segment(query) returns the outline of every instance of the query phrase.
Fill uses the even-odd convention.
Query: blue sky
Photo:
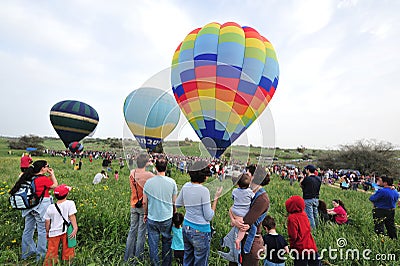
[[[213,21],[221,23],[230,21],[253,27],[270,40],[276,50],[280,67],[280,81],[276,92],[259,123],[269,123],[276,146],[294,148],[300,146],[319,148],[336,148],[341,144],[348,144],[360,139],[374,139],[388,141],[399,147],[400,139],[398,118],[400,113],[398,84],[400,80],[400,15],[400,1],[333,1],[306,0],[302,1],[147,1],[143,0],[119,1],[78,0],[74,1],[0,1],[0,87],[3,95],[0,116],[2,122],[0,136],[18,136],[33,134],[41,136],[57,136],[50,123],[49,114],[51,107],[58,101],[70,99],[86,102],[95,108],[101,120],[93,137],[113,137],[122,138],[124,134],[123,102],[127,95],[147,82],[149,78],[169,67],[176,47],[190,31]],[[191,133],[188,129],[180,137]]]

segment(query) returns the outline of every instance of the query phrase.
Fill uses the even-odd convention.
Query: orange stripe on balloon
[[[199,96],[198,93],[198,91],[196,90],[190,90],[192,91],[188,91],[185,93],[187,98],[189,99],[196,98]]]
[[[235,98],[236,94],[236,92],[230,89],[220,88],[219,87],[216,91],[216,97],[219,101],[220,100],[227,102],[233,102]]]
[[[261,35],[254,29],[250,27],[247,27],[243,28],[243,29],[245,33],[246,38],[255,38],[260,40],[263,41]]]
[[[239,115],[244,115],[248,107],[248,105],[244,105],[239,103],[235,101],[232,107],[233,110]]]
[[[206,90],[208,89],[215,88],[215,82],[211,80],[209,81],[203,79],[203,81],[198,81],[197,83],[197,87],[198,91]]]

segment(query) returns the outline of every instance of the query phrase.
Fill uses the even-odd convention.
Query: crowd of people
[[[281,255],[289,252],[289,248],[297,254],[303,254],[306,250],[307,256],[294,256],[294,265],[320,265],[317,247],[311,231],[319,226],[319,222],[332,222],[342,226],[350,223],[345,205],[340,199],[332,199],[332,209],[320,197],[321,184],[328,184],[336,171],[323,171],[310,164],[302,169],[274,166],[267,168],[252,164],[245,166],[230,167],[217,160],[207,162],[199,158],[174,156],[140,154],[131,157],[136,163],[136,168],[131,168],[129,180],[131,189],[130,206],[130,225],[126,242],[124,258],[126,262],[134,264],[144,259],[144,247],[147,240],[152,265],[171,265],[174,258],[179,263],[185,265],[208,265],[208,260],[213,229],[211,223],[216,211],[218,200],[222,192],[222,187],[217,189],[212,199],[209,189],[203,185],[209,177],[230,178],[237,187],[232,192],[233,203],[228,213],[233,228],[223,240],[223,247],[229,247],[229,252],[218,252],[221,256],[229,261],[229,265],[257,265],[262,258],[265,265],[284,265],[285,259]],[[22,260],[36,255],[37,260],[44,259],[44,266],[58,261],[58,250],[60,241],[63,248],[61,260],[71,261],[75,255],[74,248],[69,248],[66,242],[68,238],[62,221],[66,219],[73,224],[74,230],[71,237],[75,237],[78,229],[75,215],[77,211],[74,203],[65,199],[70,189],[64,184],[59,186],[53,170],[44,160],[30,161],[28,167],[22,167],[23,161],[21,157],[21,176],[10,192],[16,192],[22,183],[34,177],[38,195],[44,195],[39,205],[31,209],[21,211],[26,222],[22,237]],[[390,238],[397,239],[397,234],[394,219],[395,210],[399,195],[393,184],[393,178],[382,176],[374,179],[379,188],[369,199],[373,204],[374,231],[378,234],[384,234],[385,228]],[[292,196],[284,202],[288,213],[287,224],[288,244],[282,235],[277,234],[275,219],[268,214],[270,202],[265,186],[270,183],[270,172],[274,172],[284,179],[289,179],[291,185],[297,180],[302,190],[303,196]],[[191,179],[178,191],[176,181],[168,175],[168,167],[173,167],[188,174]],[[93,184],[97,184],[107,177],[108,164],[94,177]],[[49,191],[54,189],[57,204],[52,203]],[[37,243],[32,239],[35,229],[38,233]],[[154,173],[145,169],[150,165],[155,167]],[[111,157],[106,155],[102,161],[109,161]],[[350,174],[351,182],[358,182],[354,177]],[[359,182],[367,182],[361,177]],[[58,204],[61,210],[58,216]],[[262,235],[263,228],[267,234]],[[181,208],[185,209],[183,216]],[[264,255],[260,256],[260,249]],[[117,180],[118,170],[115,174]]]
[[[317,168],[315,173],[321,180],[322,184],[328,185],[333,185],[337,183],[342,190],[352,190],[356,191],[359,189],[366,191],[375,191],[380,188],[377,184],[377,181],[380,177],[375,174],[362,174],[358,171],[354,170],[341,170],[323,169]],[[290,185],[293,185],[295,181],[300,181],[302,173],[299,167],[292,165],[279,165],[277,164],[271,167],[273,172],[281,177],[281,179],[290,180]],[[400,181],[396,184],[394,184],[398,192],[400,192]]]

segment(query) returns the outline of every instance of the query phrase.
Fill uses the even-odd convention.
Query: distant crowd
[[[374,174],[361,174],[358,170],[340,169],[323,169],[317,168],[315,174],[321,178],[323,184],[328,184],[333,185],[338,183],[340,188],[344,190],[356,190],[361,189],[365,191],[375,190],[378,189],[377,182],[378,176]],[[291,185],[296,181],[300,181],[301,172],[299,167],[290,165],[291,166],[279,165],[274,165],[272,168],[274,173],[280,176],[284,180],[289,180]],[[400,180],[394,185],[399,192],[400,190]]]

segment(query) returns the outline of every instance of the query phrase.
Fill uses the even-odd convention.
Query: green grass
[[[45,158],[54,169],[59,183],[65,183],[74,187],[68,198],[75,201],[78,210],[77,219],[79,227],[78,236],[78,243],[74,265],[122,265],[126,239],[129,228],[129,199],[130,195],[129,180],[129,170],[126,166],[120,172],[120,178],[118,182],[113,178],[113,174],[109,172],[111,178],[94,187],[91,183],[95,174],[101,170],[101,160],[95,160],[90,164],[88,159],[83,159],[83,168],[79,171],[74,171],[68,160],[65,165],[60,157],[43,157],[34,157],[34,160]],[[332,199],[338,198],[344,201],[349,212],[350,218],[354,221],[354,225],[340,226],[329,224],[323,224],[313,232],[319,250],[327,249],[338,249],[337,240],[344,237],[347,242],[346,248],[364,250],[368,249],[372,250],[371,257],[377,254],[395,254],[397,262],[364,260],[342,260],[338,250],[336,259],[325,258],[324,262],[328,265],[399,265],[400,253],[400,243],[383,236],[377,236],[373,231],[372,212],[372,205],[368,200],[369,194],[360,192],[344,191],[324,185],[321,190],[321,198],[330,205]],[[20,260],[21,237],[24,225],[20,211],[13,210],[8,203],[8,192],[18,178],[21,151],[15,152],[11,155],[7,154],[8,150],[5,142],[0,138],[0,244],[0,265],[20,265],[26,263]],[[287,238],[285,201],[292,195],[301,195],[301,190],[297,183],[293,186],[277,177],[273,177],[271,183],[266,187],[271,203],[269,213],[277,220],[277,231]],[[230,193],[232,188],[230,180],[226,180],[223,184],[225,193],[218,202],[217,211],[212,223],[216,230],[216,234],[211,243],[210,265],[226,265],[227,263],[218,256],[217,252],[220,248],[220,239],[230,230],[228,213],[227,212],[232,203]],[[187,176],[174,171],[172,176],[180,187],[189,180]],[[219,180],[211,179],[205,184],[210,188],[212,197],[216,187],[220,185]],[[399,219],[399,212],[396,213],[396,223]],[[145,260],[142,265],[149,265],[149,261]],[[292,265],[290,258],[286,265]],[[32,260],[27,264],[35,264]]]

